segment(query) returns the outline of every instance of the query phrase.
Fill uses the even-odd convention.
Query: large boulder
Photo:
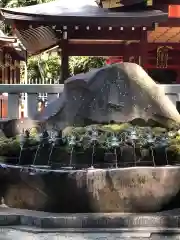
[[[68,125],[81,125],[87,122],[96,122],[100,123],[113,121],[114,122],[128,122],[137,118],[141,118],[145,120],[152,119],[162,122],[166,125],[169,125],[169,119],[179,124],[180,122],[180,116],[174,105],[166,95],[161,87],[152,80],[142,67],[134,63],[123,63],[119,64],[109,65],[99,69],[95,69],[85,74],[79,74],[69,78],[65,81],[64,90],[59,99],[57,99],[51,103],[39,114],[35,115],[35,120],[46,121],[51,124],[57,124],[61,129]]]

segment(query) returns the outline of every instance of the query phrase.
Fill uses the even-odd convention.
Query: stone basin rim
[[[0,166],[1,170],[3,168],[9,168],[23,170],[34,170],[36,169],[41,170],[44,172],[81,172],[95,172],[102,171],[100,172],[115,171],[126,171],[143,169],[152,170],[171,169],[169,170],[177,169],[175,170],[180,169],[180,165],[173,165],[157,166],[137,166],[121,168],[92,168],[74,169],[69,169],[64,167],[60,169],[52,169],[48,167],[49,168],[42,168],[37,165],[37,167],[35,166],[32,167],[32,165],[26,166],[19,165],[1,164]]]

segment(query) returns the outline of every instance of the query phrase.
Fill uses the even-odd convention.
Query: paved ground
[[[89,229],[86,233],[81,232],[87,230],[87,228],[83,229],[78,233],[73,229],[69,232],[68,228],[64,228],[64,233],[63,231],[61,223],[66,226],[70,226],[68,224],[64,224],[61,219],[65,218],[72,226],[73,219],[80,218],[84,216],[89,216],[90,218],[99,217],[105,214],[76,214],[72,220],[70,217],[73,214],[65,214],[65,216],[62,214],[55,214],[33,211],[15,209],[0,207],[0,222],[1,226],[0,231],[0,240],[180,240],[180,209],[158,213],[149,216],[145,219],[143,231],[142,229],[138,231],[139,222],[143,215],[137,218],[134,225],[131,225],[137,227],[136,229],[132,227],[125,230],[122,226],[117,230],[121,229],[121,233],[115,231],[112,233],[111,229],[106,228],[104,229],[98,229],[99,232],[92,232],[96,230]],[[106,217],[110,216],[119,217],[132,218],[136,217],[136,214],[106,214]],[[161,234],[167,226],[167,224],[164,220],[171,219],[170,223],[168,221],[168,227],[169,231],[174,231],[174,235]],[[155,221],[157,229],[151,228],[147,229],[147,225],[148,221],[153,222]],[[46,217],[48,221],[45,228],[40,228],[42,224],[41,223]],[[50,219],[53,223],[53,228],[51,229],[48,228]],[[134,229],[134,232],[129,233],[129,229]],[[175,220],[173,224],[170,224],[173,218]],[[76,225],[78,230],[79,223],[77,221]],[[160,224],[160,229],[156,224],[158,223]],[[59,225],[61,226],[60,230],[58,233]],[[22,225],[17,225],[20,223]],[[95,224],[99,224],[98,222]],[[109,225],[107,221],[108,227]],[[13,222],[13,226],[11,225]]]
[[[0,233],[0,240],[166,240],[178,240],[180,239],[180,235],[172,236],[167,236],[155,235],[150,237],[146,236],[128,236],[122,236],[119,234],[102,234],[94,233],[90,234],[86,233],[86,234],[79,233],[81,234],[66,233],[68,234],[62,233],[54,233],[38,234],[34,234],[25,232],[17,231],[14,230],[2,229]]]

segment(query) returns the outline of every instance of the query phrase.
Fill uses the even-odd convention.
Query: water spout
[[[117,152],[117,148],[121,147],[120,146],[120,143],[118,138],[113,134],[110,144],[113,149],[114,149],[115,161],[115,167],[118,168],[118,161]]]
[[[165,154],[166,164],[169,165],[168,157],[167,148],[166,146],[165,149]]]
[[[154,167],[156,167],[154,155],[154,151],[153,146],[150,146],[150,150],[151,154]]]
[[[39,144],[36,151],[33,161],[33,165],[32,163],[33,166],[36,165],[36,161],[40,150],[41,148],[41,144]]]
[[[71,136],[68,141],[68,145],[69,145],[71,150],[70,151],[70,157],[69,168],[73,168],[72,165],[73,156],[74,148],[76,144],[76,137],[75,136]]]
[[[165,147],[164,148],[165,154],[166,165],[169,165],[168,157],[167,153],[168,139],[166,136],[163,136],[161,139],[161,146]]]
[[[94,168],[94,159],[95,151],[96,141],[93,141],[92,151],[91,162],[91,168]]]
[[[49,142],[51,143],[50,154],[49,152],[48,163],[48,167],[50,165],[51,161],[52,154],[55,147],[56,143],[58,143],[59,138],[58,140],[59,134],[57,131],[53,131],[52,133],[51,131],[51,139],[50,137]]]
[[[94,167],[94,163],[95,149],[98,138],[98,133],[95,129],[94,131],[93,129],[91,137],[92,149],[91,164],[91,169],[95,168]]]
[[[24,145],[25,141],[25,138],[23,133],[21,133],[20,136],[20,152],[18,160],[18,165],[22,164],[21,163],[21,159]]]
[[[147,142],[150,146],[150,152],[152,159],[152,160],[154,167],[156,167],[154,153],[154,149],[153,149],[155,141],[155,140],[151,134],[149,134],[146,136]]]
[[[51,145],[51,148],[48,160],[48,167],[50,165],[51,161],[52,154],[55,146],[55,145],[54,141]]]
[[[131,131],[129,138],[130,138],[133,148],[133,155],[135,167],[137,165],[136,150],[136,146],[135,141],[139,140],[138,139],[138,138],[137,134],[135,130]]]

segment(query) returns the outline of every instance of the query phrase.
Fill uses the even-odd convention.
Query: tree
[[[49,54],[45,53],[38,56],[29,57],[27,66],[28,78],[31,82],[32,83],[41,80],[41,83],[51,83],[52,79],[54,83],[59,82],[60,76],[60,69],[61,61],[59,57],[56,53]]]
[[[77,56],[79,57],[71,57],[69,63],[70,61],[70,69],[71,75],[75,75],[75,74],[88,72],[91,69],[95,68],[99,68],[103,66],[105,62],[104,58],[100,57],[83,57]]]
[[[11,8],[22,7],[34,5],[48,2],[49,2],[54,0],[1,0],[0,3],[0,8]],[[0,24],[0,30],[2,30],[6,33],[8,34],[11,33],[11,29],[10,26],[8,26],[4,24]]]
[[[48,2],[52,1],[54,0],[1,0],[0,4],[0,8],[9,8],[22,7],[34,5]]]
[[[38,56],[34,56],[29,58],[27,67],[28,73],[28,78],[32,83],[35,82],[39,82],[40,79],[42,83],[50,83],[51,81],[56,82],[58,83],[60,78],[61,72],[60,73],[61,67],[61,61],[59,55],[55,53],[45,53]],[[80,73],[84,73],[88,71],[93,68],[98,68],[103,66],[104,64],[104,59],[100,57],[70,57],[70,75],[74,75]]]

